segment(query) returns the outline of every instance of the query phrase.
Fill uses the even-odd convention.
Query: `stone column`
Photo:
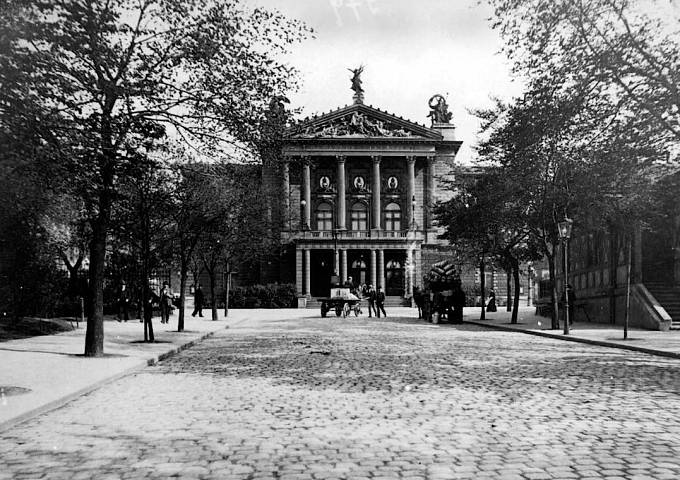
[[[341,249],[341,279],[343,283],[343,284],[347,281],[348,273],[347,266],[347,250],[343,249],[342,251]]]
[[[334,272],[333,270],[334,275],[340,275],[340,250],[336,249],[334,253]]]
[[[373,287],[377,289],[377,267],[376,250],[371,250],[370,267],[370,284],[374,286]]]
[[[337,223],[337,228],[342,230],[346,229],[346,187],[345,170],[346,156],[337,156]]]
[[[295,265],[296,271],[296,290],[299,296],[304,294],[303,287],[303,274],[304,270],[303,259],[303,252],[300,248],[296,248],[296,261]]]
[[[310,229],[311,223],[311,177],[310,166],[311,162],[308,156],[303,159],[303,176],[302,180],[303,184],[303,199],[305,203],[303,211],[302,228],[304,230]]]
[[[384,250],[380,249],[377,252],[377,280],[378,286],[382,287],[384,293],[385,291],[385,277],[384,266],[385,268],[384,261]]]
[[[290,230],[290,183],[289,166],[290,160],[288,157],[284,157],[282,164],[282,194],[283,198],[282,225],[283,230]]]
[[[304,249],[304,273],[305,271],[304,278],[305,288],[304,293],[307,297],[311,296],[310,290],[311,290],[311,249]]]
[[[381,156],[372,156],[373,165],[372,180],[372,199],[373,205],[372,228],[376,230],[381,230],[381,177],[380,168]]]
[[[406,208],[407,214],[408,230],[412,230],[415,229],[415,214],[413,201],[415,197],[415,164],[416,158],[413,156],[406,156],[407,170],[407,203]]]
[[[434,170],[435,156],[427,156],[426,181],[426,198],[424,207],[425,221],[424,229],[431,229],[433,226],[433,219],[432,210],[434,203]]]

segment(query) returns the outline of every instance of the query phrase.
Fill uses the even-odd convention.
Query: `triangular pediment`
[[[290,139],[355,139],[370,138],[428,140],[441,140],[441,134],[434,130],[372,107],[361,104],[355,104],[328,113],[307,119],[292,127],[288,131],[286,137]]]

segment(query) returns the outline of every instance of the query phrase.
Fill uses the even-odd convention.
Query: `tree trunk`
[[[485,273],[484,256],[482,256],[480,264],[480,277],[481,299],[481,309],[480,320],[485,320]]]
[[[107,233],[110,216],[110,200],[105,192],[100,195],[99,213],[92,225],[92,239],[90,243],[89,287],[88,310],[88,316],[85,339],[85,357],[100,357],[104,355],[104,349],[103,344],[104,340],[103,307],[104,303],[103,290]]]
[[[520,283],[519,266],[519,262],[515,259],[513,259],[512,267],[512,271],[514,283],[514,301],[512,311],[511,324],[517,324],[518,320],[518,313],[520,290]]]
[[[511,296],[512,292],[511,281],[512,267],[510,270],[506,271],[506,311],[511,311],[512,309],[512,298]]]
[[[211,304],[212,320],[214,321],[218,320],[218,315],[217,310],[215,290],[215,271],[216,270],[212,269],[208,270],[210,285]]]

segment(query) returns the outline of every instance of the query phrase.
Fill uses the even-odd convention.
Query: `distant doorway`
[[[333,250],[312,250],[311,255],[310,269],[311,277],[311,283],[310,287],[312,296],[317,297],[328,297],[330,290],[330,286],[331,276],[333,272]]]

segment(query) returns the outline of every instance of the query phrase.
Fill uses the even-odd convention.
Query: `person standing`
[[[117,319],[120,323],[123,319],[126,323],[129,319],[129,291],[127,290],[125,281],[122,281],[118,290],[117,300],[118,310],[118,315]]]
[[[200,282],[195,289],[194,298],[194,310],[192,314],[195,317],[198,313],[199,317],[203,317],[202,312],[203,305],[204,299],[204,295]]]
[[[496,312],[497,310],[495,293],[492,289],[489,294],[489,298],[487,303],[486,310],[488,312]]]
[[[161,323],[169,324],[169,317],[171,312],[172,306],[172,300],[173,298],[172,293],[167,282],[164,282],[160,294],[160,303],[161,319]]]
[[[382,288],[378,287],[376,298],[377,312],[377,316],[380,317],[380,312],[382,311],[384,317],[387,317],[386,313],[384,308],[385,296],[384,292],[382,292]]]
[[[372,311],[379,319],[379,314],[376,308],[376,304],[377,294],[375,290],[372,285],[368,285],[368,305],[369,318],[372,317]]]

